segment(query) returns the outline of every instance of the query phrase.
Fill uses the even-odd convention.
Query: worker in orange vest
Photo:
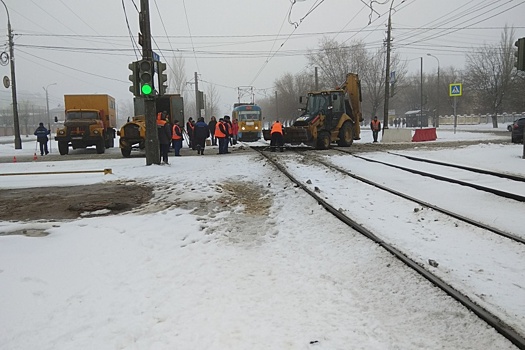
[[[276,120],[272,125],[270,135],[271,133],[271,140],[270,145],[272,153],[273,152],[275,152],[276,148],[280,146],[280,152],[283,152],[284,150],[283,130],[282,125],[279,121],[280,120]]]
[[[374,143],[377,143],[378,135],[381,130],[381,124],[376,115],[371,122],[370,125],[373,135]]]
[[[219,153],[217,154],[224,154],[227,152],[228,138],[228,133],[226,123],[225,123],[223,118],[220,118],[216,125],[215,132],[215,136],[218,140],[219,148]]]
[[[173,146],[175,152],[175,156],[180,156],[180,150],[182,147],[183,136],[182,129],[179,124],[179,120],[175,120],[174,123],[172,130],[172,148]]]

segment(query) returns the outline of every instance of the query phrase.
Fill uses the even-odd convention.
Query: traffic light
[[[516,68],[521,71],[525,71],[525,37],[519,39],[515,42],[515,46],[518,48],[516,53],[515,51],[515,55],[517,59],[515,65]]]
[[[165,73],[166,69],[166,64],[162,62],[158,61],[157,60],[158,87],[158,94],[163,96],[166,92],[167,88],[167,74]]]
[[[131,74],[129,75],[129,79],[132,83],[133,84],[129,87],[129,91],[135,96],[140,96],[140,85],[138,79],[139,81],[139,69],[138,62],[136,61],[131,63],[128,66],[131,71]]]
[[[153,66],[152,61],[148,60],[142,60],[138,62],[139,68],[139,72],[140,92],[142,96],[151,96],[153,93]]]

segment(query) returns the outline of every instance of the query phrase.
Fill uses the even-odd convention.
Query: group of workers
[[[206,146],[206,140],[210,137],[212,146],[218,145],[218,154],[229,154],[229,145],[236,145],[238,138],[238,122],[236,119],[230,120],[230,116],[225,116],[217,121],[215,116],[212,116],[209,124],[205,123],[203,117],[199,117],[196,123],[191,116],[186,124],[185,131],[180,125],[179,120],[174,120],[171,126],[169,122],[169,115],[165,112],[159,112],[157,115],[157,126],[160,149],[161,164],[169,164],[168,157],[170,144],[172,146],[176,156],[180,156],[180,152],[184,138],[186,132],[188,145],[193,150],[197,150],[197,154],[204,155],[204,151]],[[273,152],[279,147],[281,152],[284,152],[283,133],[283,128],[281,122],[277,121],[273,123],[271,130],[271,151]]]

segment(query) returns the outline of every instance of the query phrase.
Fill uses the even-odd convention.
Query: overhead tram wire
[[[186,7],[185,0],[182,0],[183,4],[185,15],[187,25],[189,33],[192,46],[197,69],[200,73],[200,68],[198,62],[197,57],[195,53],[195,48],[192,35],[189,21]]]
[[[156,0],[154,0],[155,6],[161,22],[166,37],[170,46],[172,54],[174,54],[176,50],[174,49],[170,39],[160,11]],[[162,51],[158,45],[156,41],[154,41],[159,51],[161,56],[164,58],[165,62],[171,71],[174,75],[176,74],[174,69],[171,64],[168,60],[164,55]]]
[[[476,0],[471,0],[463,4],[456,8],[433,20],[427,23],[428,26],[433,23],[437,23],[437,25],[442,25],[445,23],[449,23],[459,18],[464,18],[462,17],[472,11],[475,11],[476,7],[481,5],[488,0],[484,0],[482,3],[460,11],[463,8],[467,6]],[[405,33],[401,33],[396,39],[401,40],[406,37],[411,37],[416,35],[410,32]],[[423,30],[423,33],[429,30],[425,28],[413,28],[416,30]],[[446,19],[440,22],[444,17]]]
[[[467,26],[463,27],[456,28],[455,30],[451,30],[447,33],[443,35],[447,35],[463,29],[463,28],[475,25],[485,21],[493,18],[501,14],[509,11],[525,3],[525,1],[521,1],[521,2],[515,5],[505,9],[492,16],[481,19]],[[444,34],[438,33],[437,33],[433,35],[435,36],[425,38],[401,45],[403,47],[422,42],[434,39],[439,35],[441,36]],[[484,13],[482,14],[487,14],[488,12],[488,11]],[[474,20],[475,18],[468,20]]]
[[[137,43],[136,42],[130,27],[127,13],[125,5],[124,0],[121,0],[122,5],[125,18],[126,24],[128,31],[129,36],[131,41],[132,47],[133,48],[136,59],[137,60],[139,60],[139,56],[140,50]]]
[[[249,85],[252,85],[259,76],[270,61],[277,53],[286,43],[297,29],[304,19],[316,9],[325,1],[323,0],[319,0],[322,1],[318,4],[317,5],[317,0],[316,1],[312,7],[307,13],[307,14],[300,19],[298,24],[285,40],[279,47],[271,56],[272,57],[267,58],[252,81]],[[290,15],[293,8],[293,6],[296,2],[296,0],[291,0],[292,4],[292,5],[289,10],[288,14]]]
[[[87,22],[72,9],[62,0],[59,0],[62,4],[65,7],[76,17],[83,23],[88,27],[95,33],[99,36],[100,36],[103,41],[109,44],[112,44],[113,46],[113,42],[111,42],[106,38],[101,36],[100,33]],[[128,25],[128,31],[130,31],[129,24],[127,21],[127,15],[126,17],[126,21]],[[124,10],[125,12],[125,7]]]
[[[64,69],[56,69],[46,66],[41,64],[42,58],[30,54],[24,51],[19,49],[18,51],[25,54],[23,55],[18,55],[19,59],[25,60],[34,64],[41,67],[44,67],[45,69],[53,71],[70,78],[74,79],[75,81],[79,81],[85,83],[89,85],[93,85],[93,82],[89,82],[81,78],[77,75],[71,75],[65,72]],[[52,61],[44,60],[55,65],[60,66],[62,68],[65,66]],[[26,55],[29,56],[34,57],[39,61],[35,61],[30,59],[25,56]],[[97,85],[96,82],[94,86],[100,87],[102,89],[106,88],[102,85]],[[67,68],[85,73],[87,73],[77,69],[66,67]],[[124,83],[123,81],[112,79],[113,80]],[[107,77],[103,77],[107,79]]]
[[[381,14],[375,19],[369,22],[366,26],[362,27],[359,31],[356,32],[351,36],[342,42],[342,44],[346,43],[360,33],[364,31],[369,26],[381,18],[389,12],[387,11],[382,14]],[[381,26],[385,23],[386,19],[380,23],[375,26],[374,29],[369,32],[371,33],[365,37],[367,37],[373,32],[375,32]],[[393,7],[396,8],[396,6],[400,6],[404,3],[401,3]],[[416,0],[412,0],[412,1],[408,3],[412,3]]]
[[[467,21],[473,20],[471,19],[465,20],[465,16],[474,15],[476,19],[481,15],[483,15],[495,9],[493,9],[481,14],[476,14],[476,12],[480,11],[499,2],[503,0],[498,0],[495,2],[490,1],[487,5],[477,4],[474,6],[465,9],[458,14],[458,9],[462,8],[463,6],[458,7],[458,8],[451,11],[440,18],[446,17],[446,20],[439,22],[438,25],[442,25],[447,24],[453,22],[457,20],[461,20],[461,24],[463,24]],[[415,32],[417,33],[410,32],[402,33],[398,38],[399,43],[405,38],[413,38],[414,36],[421,35],[430,31],[428,30],[423,30],[420,34],[416,32],[421,30],[416,28]],[[448,31],[451,32],[444,34],[446,35],[458,30],[457,24],[447,30],[443,30],[437,34],[433,34],[427,38],[429,40],[437,37],[437,35],[442,36],[441,33]],[[438,20],[434,20],[428,23],[430,24],[435,22]],[[413,42],[418,42],[424,39],[419,39]]]

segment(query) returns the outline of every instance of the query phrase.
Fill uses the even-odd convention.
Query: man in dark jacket
[[[168,158],[169,146],[171,142],[172,137],[170,124],[166,120],[166,115],[163,113],[157,121],[157,126],[159,143],[160,147],[160,152],[162,163],[169,165]]]
[[[192,117],[190,117],[186,123],[186,132],[188,136],[188,144],[189,148],[195,149],[194,140],[194,121]]]
[[[212,116],[209,123],[208,123],[211,139],[212,146],[217,146],[217,140],[215,136],[215,128],[216,130],[217,121],[215,116]]]
[[[197,122],[194,126],[194,138],[195,146],[198,152],[198,154],[203,155],[203,154],[205,147],[205,142],[208,137],[210,136],[209,127],[204,121],[204,117],[199,117]]]
[[[46,155],[49,153],[47,144],[48,140],[48,136],[46,136],[50,134],[50,131],[45,128],[43,123],[41,122],[40,122],[38,127],[34,133],[37,137],[37,142],[39,143],[41,156]]]

